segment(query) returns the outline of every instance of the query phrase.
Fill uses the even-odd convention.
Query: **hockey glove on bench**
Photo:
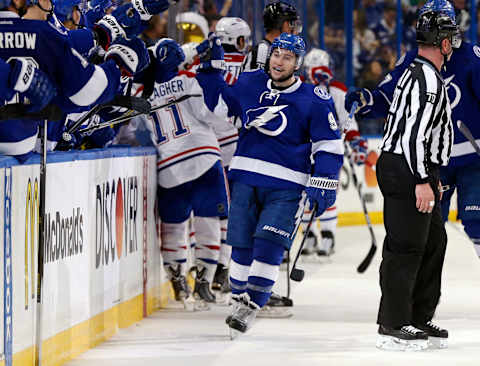
[[[149,54],[143,41],[138,38],[134,38],[130,40],[126,40],[121,38],[111,45],[105,55],[105,60],[113,59],[121,70],[123,76],[132,76],[146,68],[150,62]]]
[[[24,59],[13,59],[8,64],[2,63],[0,70],[0,78],[4,80],[8,78],[6,91],[3,96],[5,100],[11,100],[17,91],[21,96],[29,99],[30,105],[27,109],[28,112],[38,112],[48,105],[52,99],[56,96],[57,92],[55,85],[50,81],[49,77],[30,60]]]

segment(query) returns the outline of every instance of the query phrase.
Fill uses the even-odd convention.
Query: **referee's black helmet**
[[[442,12],[428,11],[418,17],[416,29],[416,40],[419,45],[428,45],[440,47],[441,43],[444,39],[449,39],[452,44],[454,37],[459,32],[454,20],[446,14]]]
[[[268,32],[275,29],[281,30],[282,25],[284,21],[288,21],[294,23],[299,21],[299,15],[295,7],[287,2],[283,1],[276,1],[270,3],[265,7],[263,17],[265,31]]]

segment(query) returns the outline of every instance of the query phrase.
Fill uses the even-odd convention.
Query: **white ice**
[[[377,325],[375,324],[379,297],[378,274],[384,230],[380,224],[374,228],[380,246],[374,261],[365,274],[358,274],[355,269],[368,250],[370,241],[367,228],[363,226],[340,228],[337,234],[336,252],[329,261],[304,261],[301,266],[306,272],[304,281],[293,285],[292,294],[295,304],[293,317],[289,319],[258,319],[254,326],[249,332],[233,342],[229,340],[227,327],[224,322],[229,308],[216,306],[212,311],[203,313],[187,313],[170,309],[159,311],[152,316],[120,332],[108,341],[66,364],[70,366],[137,366],[141,365],[190,366],[255,366],[276,365],[280,366],[327,365],[399,365],[406,366],[429,365],[480,365],[480,263],[469,240],[457,225],[447,224],[449,241],[444,270],[442,299],[437,312],[436,322],[450,331],[449,349],[407,353],[379,351],[375,347]],[[280,291],[283,295],[285,284],[285,272],[280,272]]]

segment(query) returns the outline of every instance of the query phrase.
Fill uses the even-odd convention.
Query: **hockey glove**
[[[105,15],[105,10],[112,6],[111,0],[93,0],[88,3],[88,9],[85,13],[86,27],[92,29],[96,23],[102,19]]]
[[[109,15],[105,15],[94,27],[94,31],[96,32],[99,44],[105,49],[107,50],[111,44],[119,38],[131,39],[134,38],[142,32],[143,28],[139,13],[134,8],[130,2],[119,7]]]
[[[351,150],[353,160],[357,165],[361,165],[365,163],[367,154],[368,146],[367,140],[360,136],[360,133],[356,130],[349,130],[345,136],[345,140],[349,143]]]
[[[310,203],[310,209],[313,209],[314,202],[317,202],[318,206],[315,215],[317,217],[321,215],[326,209],[334,204],[336,199],[336,193],[338,185],[338,181],[337,177],[317,177],[311,176],[308,185],[305,189],[308,198]]]
[[[111,45],[105,55],[105,60],[112,59],[117,64],[122,72],[122,76],[132,76],[146,68],[150,62],[150,57],[143,41],[138,38],[134,38],[130,40],[126,40],[121,38]]]
[[[214,33],[210,33],[208,40],[209,48],[205,48],[205,41],[200,44],[197,48],[198,53],[200,58],[200,62],[199,71],[207,72],[211,71],[226,70],[226,65],[224,59],[224,51],[220,40]]]
[[[137,10],[142,20],[147,21],[154,15],[158,14],[168,9],[171,4],[176,3],[176,1],[168,0],[132,0],[133,7]]]
[[[20,96],[28,98],[30,105],[27,109],[28,112],[38,112],[48,105],[51,100],[56,96],[57,92],[55,85],[50,80],[46,74],[38,68],[35,65],[31,60],[23,59],[14,59],[9,62],[10,70],[8,85],[11,90],[8,100],[12,98],[15,92],[20,93]]]
[[[168,38],[165,38],[158,41],[151,49],[153,52],[155,59],[155,82],[161,83],[169,80],[177,75],[179,66],[185,59],[185,55],[179,44],[173,40]]]
[[[365,107],[373,105],[373,98],[371,93],[368,89],[364,88],[353,88],[346,93],[344,106],[346,111],[350,112],[351,109],[354,102],[358,103],[357,111],[356,109],[355,114],[361,111]]]

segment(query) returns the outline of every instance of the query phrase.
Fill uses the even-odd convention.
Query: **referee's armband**
[[[310,177],[309,181],[308,186],[313,188],[331,190],[336,190],[338,186],[338,182],[339,183],[337,179],[332,179],[321,177]]]

